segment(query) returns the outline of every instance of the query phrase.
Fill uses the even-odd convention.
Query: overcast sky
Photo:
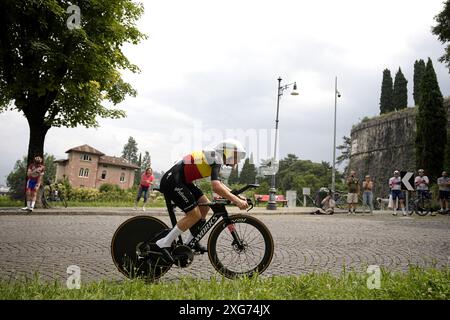
[[[443,0],[315,1],[262,0],[252,1],[173,0],[169,1],[144,0],[145,13],[139,22],[139,29],[148,35],[148,39],[137,46],[126,46],[124,50],[131,61],[140,67],[141,73],[123,75],[138,91],[138,97],[127,99],[118,106],[127,112],[127,118],[118,120],[101,120],[99,129],[74,128],[52,128],[47,135],[45,151],[59,158],[66,158],[66,149],[87,143],[109,155],[119,156],[129,136],[136,138],[140,151],[150,151],[154,170],[167,170],[178,157],[191,149],[209,145],[223,136],[247,137],[246,144],[254,152],[255,163],[260,158],[268,158],[273,152],[270,139],[275,125],[277,89],[277,77],[282,76],[282,84],[297,82],[299,95],[292,97],[287,89],[280,101],[279,126],[279,151],[281,157],[293,152],[302,159],[332,162],[334,102],[334,78],[338,76],[338,88],[343,96],[338,100],[337,129],[338,145],[342,140],[342,136],[350,134],[351,126],[366,116],[376,116],[379,112],[379,98],[383,69],[390,68],[393,77],[400,66],[408,81],[409,105],[413,105],[413,64],[416,59],[430,57],[433,61],[442,92],[446,96],[450,96],[450,73],[437,59],[444,53],[444,47],[431,32],[431,26],[435,24],[433,17],[443,9]],[[26,120],[19,112],[0,113],[0,151],[0,184],[4,183],[16,160],[26,154],[29,132]]]

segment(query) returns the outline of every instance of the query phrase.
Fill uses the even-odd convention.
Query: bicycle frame
[[[227,227],[229,227],[230,231],[234,240],[238,244],[239,248],[242,244],[235,230],[229,226],[234,224],[230,221],[228,213],[226,209],[226,204],[230,203],[227,199],[222,201],[215,201],[203,204],[199,204],[199,206],[208,206],[212,209],[213,213],[212,217],[208,220],[200,230],[188,244],[189,247],[193,248],[195,244],[199,242],[206,234],[217,222],[221,218],[223,219]],[[177,224],[176,216],[174,210],[175,205],[165,195],[165,200],[170,219],[173,227]],[[233,190],[232,193],[236,195],[242,193],[248,189],[253,188],[259,186],[251,184],[246,186],[239,190]],[[183,241],[181,235],[180,235],[178,239],[177,244],[182,245]],[[247,211],[251,210],[253,208],[253,204],[250,201],[251,207]]]
[[[208,206],[213,210],[213,215],[209,218],[198,232],[194,237],[188,244],[189,247],[193,248],[196,243],[198,243],[219,220],[221,217],[227,226],[233,225],[229,218],[229,216],[224,203],[216,202],[209,202],[211,203],[199,204],[199,206]],[[167,207],[170,219],[173,227],[177,224],[176,216],[174,210],[174,206],[171,202],[166,200]],[[240,245],[240,240],[234,230],[230,229],[232,235],[234,240]],[[183,243],[181,236],[178,239],[177,244],[182,245]]]

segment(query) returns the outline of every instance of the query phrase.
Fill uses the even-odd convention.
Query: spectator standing
[[[355,171],[351,170],[350,175],[347,179],[348,193],[347,197],[348,209],[349,210],[348,214],[356,214],[356,206],[358,202],[358,195],[360,191],[360,187],[358,179],[357,179]]]
[[[419,175],[415,177],[415,186],[417,193],[418,198],[428,198],[430,197],[429,190],[429,179],[424,173],[424,169],[419,169],[418,172]],[[434,212],[432,212],[431,215],[434,216]]]
[[[134,206],[133,210],[137,210],[137,206],[139,201],[143,194],[144,200],[143,206],[142,208],[145,212],[145,208],[148,198],[149,189],[151,192],[151,185],[153,184],[154,178],[151,168],[147,168],[143,174],[141,176],[140,184]]]
[[[40,156],[36,156],[33,161],[29,166],[27,170],[26,193],[27,207],[21,209],[25,211],[32,212],[34,209],[35,204],[38,190],[39,190],[45,171],[45,167],[43,163],[43,158]]]
[[[403,216],[406,216],[406,213],[404,205],[404,195],[401,189],[401,183],[400,172],[397,170],[394,171],[394,176],[389,179],[389,186],[391,190],[392,201],[394,202],[393,209],[393,213],[392,213],[395,217],[397,214],[397,208],[398,210],[397,201],[398,201],[402,210],[403,214]]]
[[[364,180],[362,184],[363,192],[363,213],[365,213],[365,206],[369,207],[370,213],[371,214],[373,214],[373,189],[374,185],[370,175],[366,175]]]
[[[424,176],[424,171],[423,169],[419,169],[418,171],[419,175],[415,178],[415,189],[416,187],[418,197],[428,197],[429,187],[429,179],[425,174]]]
[[[439,197],[441,209],[440,208],[441,213],[446,212],[448,212],[448,202],[450,195],[450,179],[446,171],[442,171],[442,177],[438,178],[437,182],[439,187]]]

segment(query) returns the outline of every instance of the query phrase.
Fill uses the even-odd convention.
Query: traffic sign
[[[411,172],[401,171],[401,189],[403,190],[414,191],[414,172]]]

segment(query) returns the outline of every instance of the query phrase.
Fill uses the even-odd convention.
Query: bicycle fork
[[[230,221],[227,221],[227,227],[231,234],[233,238],[232,246],[233,246],[240,251],[241,251],[244,249],[244,245],[237,232],[235,226],[235,224]]]

